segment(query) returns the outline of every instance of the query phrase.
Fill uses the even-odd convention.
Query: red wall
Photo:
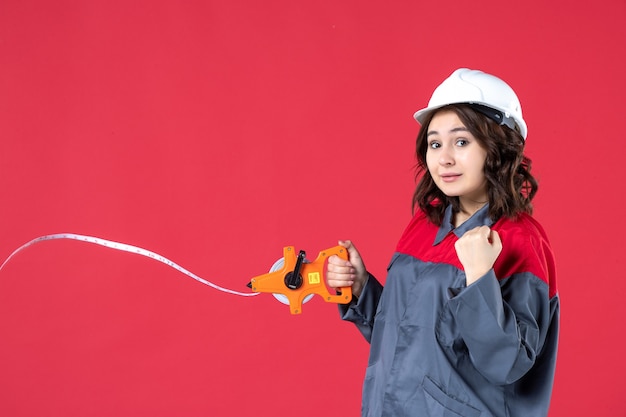
[[[467,66],[500,75],[518,91],[529,127],[528,151],[541,184],[535,214],[550,234],[558,262],[562,308],[561,343],[551,417],[624,415],[623,295],[626,287],[619,259],[623,258],[622,172],[626,143],[622,138],[626,2],[608,0],[597,6],[584,2],[450,2],[323,0],[315,2],[231,0],[211,1],[79,1],[3,0],[0,6],[0,189],[0,259],[36,236],[62,232],[81,233],[141,246],[159,253],[219,285],[246,292],[249,278],[266,272],[288,244],[313,255],[347,237],[357,242],[370,270],[382,278],[398,236],[409,219],[413,177],[413,144],[418,128],[411,114],[426,103],[434,87],[456,67]],[[7,416],[221,416],[357,416],[368,347],[354,327],[339,320],[335,307],[315,297],[298,317],[268,294],[247,298],[217,292],[151,259],[64,239],[40,243],[19,253],[0,273],[0,415]]]

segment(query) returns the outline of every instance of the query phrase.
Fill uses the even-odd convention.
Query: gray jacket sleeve
[[[487,379],[495,384],[509,384],[519,379],[532,368],[543,347],[552,318],[548,285],[530,273],[516,274],[499,282],[492,270],[470,286],[454,291],[449,303],[454,319],[468,350],[471,361],[479,372]]]
[[[353,322],[368,342],[371,342],[371,338],[374,320],[383,288],[382,284],[370,273],[368,279],[361,293],[360,297],[353,297],[353,300],[348,304],[339,304],[339,309],[342,320]]]

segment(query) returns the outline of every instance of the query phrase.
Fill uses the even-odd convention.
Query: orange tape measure
[[[310,262],[305,259],[306,253],[301,250],[297,255],[294,246],[284,247],[283,267],[278,270],[254,277],[248,285],[253,291],[258,293],[263,292],[283,295],[288,302],[291,314],[300,314],[302,310],[302,304],[315,294],[319,295],[327,302],[344,304],[350,302],[352,298],[351,287],[338,288],[337,294],[331,294],[325,284],[325,278],[324,271],[327,258],[335,254],[344,260],[348,259],[347,250],[341,246],[338,246],[321,251],[316,259]]]

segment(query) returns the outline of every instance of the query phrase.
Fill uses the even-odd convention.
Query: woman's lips
[[[451,173],[446,173],[448,174],[443,174],[440,176],[442,180],[443,181],[447,183],[456,181],[459,177],[460,179],[461,174]]]

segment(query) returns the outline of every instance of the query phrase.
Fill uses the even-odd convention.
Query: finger
[[[327,279],[327,283],[329,287],[334,288],[341,288],[350,287],[354,284],[354,280],[341,280]]]
[[[341,267],[350,267],[353,265],[347,260],[343,259],[336,255],[333,255],[328,258],[328,268]]]
[[[482,242],[486,241],[491,242],[491,229],[487,226],[480,226],[471,230],[466,233],[467,239],[476,242]]]
[[[326,280],[329,286],[334,288],[351,286],[354,282],[355,278],[355,275],[351,273],[342,273],[334,272],[328,269],[326,276]]]
[[[329,262],[327,266],[327,271],[331,273],[339,275],[354,274],[355,270],[355,268],[350,265],[342,264],[333,264]]]
[[[353,241],[347,240],[339,240],[339,245],[347,249],[350,261],[351,260],[356,261],[360,261],[361,259],[360,254],[352,242]]]
[[[480,235],[487,239],[489,238],[491,233],[491,229],[487,226],[481,226],[479,229]]]

